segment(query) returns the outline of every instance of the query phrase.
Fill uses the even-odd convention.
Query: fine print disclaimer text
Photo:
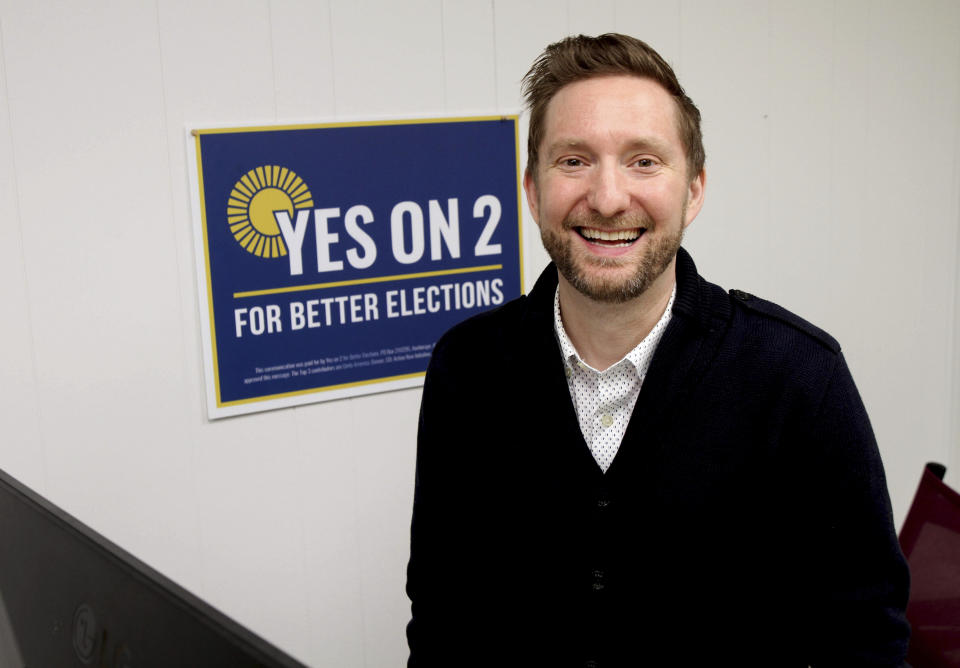
[[[284,380],[333,372],[370,367],[384,366],[395,363],[430,358],[433,344],[399,346],[394,348],[385,348],[375,351],[326,356],[303,361],[263,367],[254,367],[254,375],[243,378],[244,385]],[[389,371],[384,370],[384,375],[389,375]]]

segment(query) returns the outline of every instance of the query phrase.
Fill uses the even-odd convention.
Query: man
[[[661,57],[643,42],[621,35],[569,38],[548,47],[524,79],[530,113],[529,156],[523,187],[552,261],[530,294],[455,327],[438,342],[427,374],[421,410],[408,589],[414,614],[408,629],[412,666],[661,666],[666,665],[901,666],[909,633],[904,616],[909,576],[895,536],[882,466],[868,419],[837,343],[827,334],[777,306],[737,290],[728,294],[699,276],[680,239],[703,205],[705,177],[699,113]]]

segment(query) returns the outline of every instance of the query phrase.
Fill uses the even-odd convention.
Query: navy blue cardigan
[[[883,470],[868,418],[837,343],[829,335],[775,305],[738,291],[726,292],[700,278],[689,255],[681,249],[677,264],[678,291],[671,321],[652,362],[618,454],[605,475],[595,463],[578,427],[551,322],[557,270],[548,266],[530,294],[456,326],[437,343],[427,374],[421,409],[408,585],[413,615],[408,630],[412,666],[643,666],[648,665],[901,666],[909,635],[904,613],[909,574],[895,536]]]

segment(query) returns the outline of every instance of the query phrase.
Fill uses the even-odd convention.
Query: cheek
[[[655,220],[667,220],[678,217],[683,209],[687,195],[686,189],[677,187],[673,184],[658,185],[646,191],[638,200],[642,208]]]
[[[540,193],[539,205],[541,217],[541,223],[551,223],[565,219],[577,206],[585,201],[580,185],[575,182],[555,180],[551,182],[545,182]]]

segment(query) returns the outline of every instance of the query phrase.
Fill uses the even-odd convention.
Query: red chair
[[[937,668],[960,667],[960,494],[947,486],[942,480],[946,467],[935,463],[928,463],[899,537],[900,544],[908,560],[911,576],[911,591],[906,615],[912,626],[912,633],[908,661],[916,668]]]

